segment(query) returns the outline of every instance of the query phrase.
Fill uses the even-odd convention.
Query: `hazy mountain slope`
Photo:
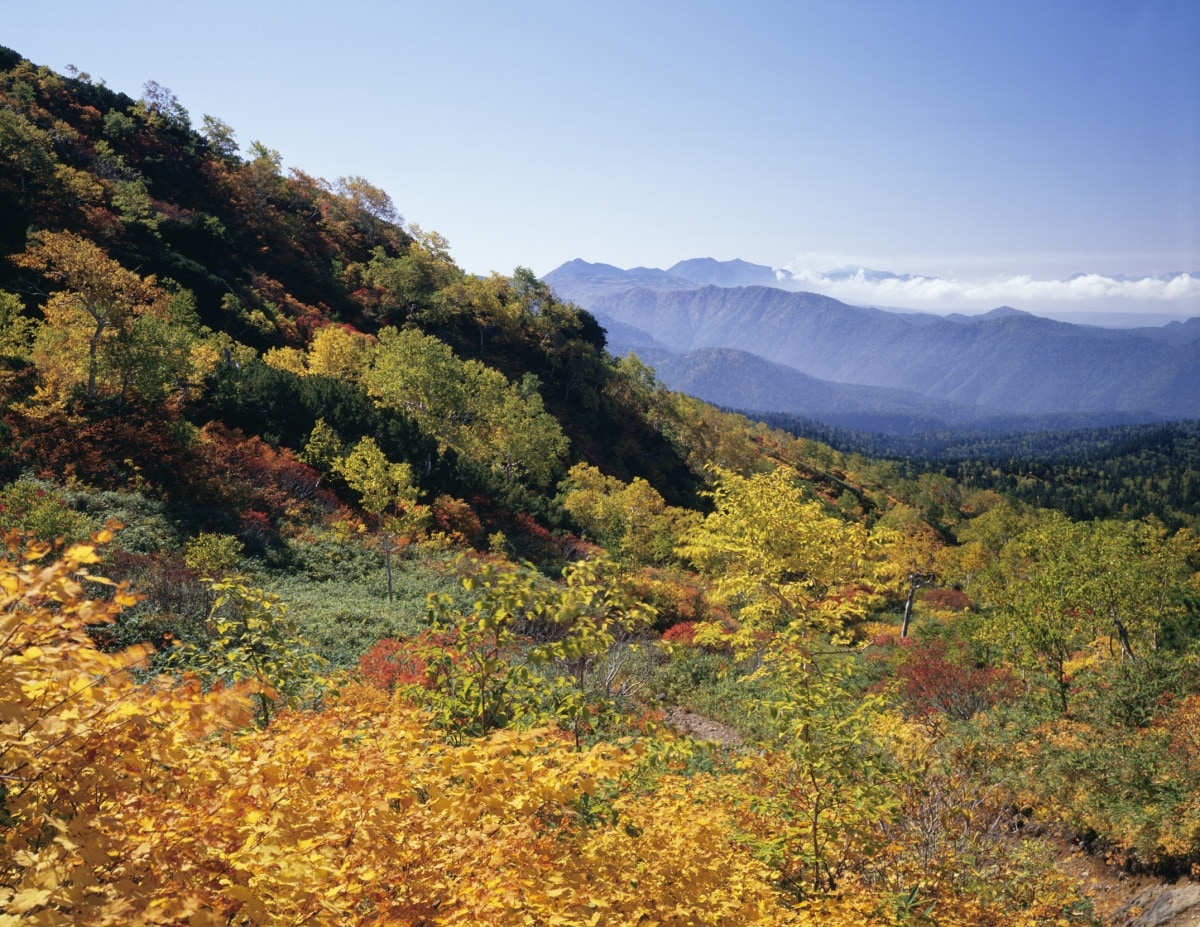
[[[1160,327],[1148,327],[1136,329],[1137,333],[1149,339],[1174,344],[1189,344],[1200,340],[1200,317],[1194,317],[1183,321],[1172,321]]]
[[[815,418],[844,427],[897,435],[978,424],[988,413],[976,408],[937,400],[908,391],[851,384],[838,384],[812,377],[786,366],[772,363],[746,352],[724,348],[708,348],[684,354],[641,346],[635,352],[654,369],[665,385],[723,407],[753,411],[768,410]]]
[[[698,284],[665,271],[647,268],[636,268],[627,270],[603,263],[591,263],[577,259],[560,266],[543,277],[544,281],[552,287],[559,296],[586,308],[588,304],[607,294],[640,286],[660,291],[697,288]]]
[[[1020,313],[1002,313],[967,324],[943,320],[914,324],[899,314],[847,305],[829,297],[762,287],[678,289],[663,291],[642,286],[593,297],[585,305],[601,318],[637,327],[679,353],[714,347],[736,348],[825,380],[908,390],[951,402],[989,407],[1006,413],[1129,412],[1153,417],[1186,418],[1200,415],[1200,348],[1195,344],[1172,344],[1131,331],[1109,330],[1057,322]]]

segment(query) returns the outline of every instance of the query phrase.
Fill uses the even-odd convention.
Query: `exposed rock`
[[[1116,912],[1113,923],[1122,927],[1200,927],[1200,884],[1186,883],[1177,886],[1161,885],[1150,887],[1136,895]]]

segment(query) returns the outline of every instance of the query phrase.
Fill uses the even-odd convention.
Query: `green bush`
[[[137,492],[108,491],[74,488],[63,493],[64,500],[73,508],[89,517],[95,524],[101,525],[114,520],[125,526],[115,536],[111,549],[143,554],[163,553],[177,549],[181,539],[177,526],[169,514],[167,504]]]
[[[344,579],[315,580],[306,574],[278,575],[264,579],[264,586],[283,600],[314,650],[339,669],[356,667],[362,654],[383,638],[412,636],[427,626],[427,600],[430,593],[449,593],[462,608],[470,608],[470,598],[453,575],[421,561],[403,561],[395,573],[393,600],[388,602],[381,563],[376,563],[377,577],[367,582]]]
[[[60,489],[52,483],[24,475],[0,491],[0,529],[14,529],[44,541],[62,539],[67,542],[81,541],[87,538],[99,525],[86,515],[72,508]]]
[[[235,536],[211,533],[202,533],[186,542],[184,558],[187,567],[202,577],[217,578],[227,575],[241,559],[243,554],[243,545]]]

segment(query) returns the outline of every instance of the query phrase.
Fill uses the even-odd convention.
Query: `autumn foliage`
[[[399,687],[418,686],[430,689],[434,684],[427,659],[421,654],[431,648],[439,648],[453,660],[456,656],[453,649],[457,635],[453,632],[440,632],[426,631],[413,638],[402,639],[386,638],[377,643],[360,658],[359,669],[364,681],[386,693],[390,693]]]
[[[83,924],[280,923],[298,918],[341,923],[638,923],[651,916],[663,923],[784,923],[790,920],[770,889],[770,871],[729,840],[720,813],[680,817],[682,795],[665,808],[636,787],[641,751],[628,743],[577,750],[565,734],[552,730],[502,731],[453,747],[414,710],[373,690],[350,686],[326,711],[281,713],[267,730],[251,729],[248,692],[219,688],[205,694],[195,682],[142,687],[127,672],[145,651],[103,655],[92,644],[86,628],[109,620],[129,599],[123,591],[107,602],[86,597],[87,565],[97,560],[92,546],[72,547],[61,561],[43,564],[49,550],[11,540],[3,568],[3,704],[4,843],[0,849],[0,904],[4,923]]]
[[[1200,539],[1151,521],[1080,522],[965,489],[947,477],[844,454],[667,390],[637,357],[609,357],[600,325],[524,269],[480,279],[457,268],[441,235],[404,224],[387,194],[359,176],[329,182],[283,168],[281,154],[256,141],[241,158],[231,128],[210,116],[196,132],[177,99],[155,84],[136,102],[82,77],[63,78],[0,49],[0,150],[0,240],[0,630],[0,927],[15,925],[670,925],[1056,925],[1092,922],[1085,903],[1030,836],[1056,827],[1125,863],[1179,876],[1200,865],[1200,662],[1196,640]],[[673,733],[681,713],[737,730],[708,746]],[[117,536],[96,526],[127,510],[136,524]]]
[[[792,813],[801,824],[814,797],[804,778],[817,769],[826,789],[852,786],[829,756],[790,750],[749,758],[740,777],[683,771],[692,748],[631,739],[585,747],[558,726],[502,729],[462,741],[448,740],[423,712],[374,688],[347,684],[322,710],[280,711],[265,728],[251,724],[257,681],[207,690],[188,678],[142,686],[128,673],[147,648],[106,655],[95,648],[87,628],[108,622],[133,598],[119,587],[111,598],[94,598],[107,584],[87,571],[98,559],[93,545],[77,545],[52,562],[46,545],[22,545],[14,535],[0,564],[2,611],[0,771],[5,781],[0,866],[0,922],[56,925],[356,923],[361,924],[756,924],[903,923],[894,889],[873,883],[866,847],[887,835],[874,830],[875,814],[845,792],[823,812],[839,853],[820,865],[821,880],[836,872],[840,893],[795,891],[789,872],[818,861],[786,850],[806,829],[788,830]],[[982,899],[955,902],[953,890],[929,885],[942,924],[1000,924],[1003,910]],[[1037,923],[1068,900],[1065,891],[1042,884],[1038,903],[1010,923]],[[825,734],[836,749],[854,751],[855,708]],[[838,696],[826,686],[813,706]],[[365,664],[388,662],[383,648]]]

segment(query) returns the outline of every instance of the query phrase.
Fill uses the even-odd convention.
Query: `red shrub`
[[[911,644],[897,669],[897,675],[903,684],[903,694],[912,713],[922,715],[937,711],[955,719],[964,720],[1015,695],[1016,681],[1007,669],[999,667],[975,667],[950,658],[944,641]]]
[[[962,611],[970,608],[970,600],[966,594],[959,590],[951,588],[939,588],[926,590],[921,598],[923,603],[927,606],[934,609]]]
[[[13,464],[33,469],[38,475],[61,482],[72,477],[99,488],[123,490],[140,479],[155,485],[167,485],[194,465],[191,453],[182,446],[174,429],[175,413],[164,407],[144,407],[129,403],[119,415],[101,415],[91,419],[55,411],[36,416],[27,416],[13,409],[5,417],[5,423],[11,432],[11,447],[5,450],[13,457]]]
[[[450,653],[452,661],[456,655],[452,649],[456,638],[453,632],[422,631],[417,637],[404,639],[386,638],[379,641],[359,659],[359,669],[367,683],[389,693],[398,687],[415,685],[427,689],[434,689],[435,681],[429,674],[426,660],[423,654],[434,648]]]
[[[265,546],[270,537],[271,531],[271,521],[265,513],[255,510],[249,510],[239,513],[237,537],[252,550],[258,550]]]
[[[436,497],[431,508],[436,528],[455,540],[471,546],[477,546],[482,539],[484,530],[478,516],[469,504],[462,500],[446,495]]]
[[[693,645],[696,626],[696,621],[684,621],[676,624],[667,629],[662,636],[663,642],[688,646]]]
[[[229,508],[252,509],[264,513],[272,523],[287,515],[289,511],[316,501],[320,473],[299,461],[288,448],[277,449],[255,436],[248,437],[238,430],[211,421],[201,430],[202,439],[199,449],[203,456],[202,475],[197,474],[195,479],[204,481],[209,494],[216,494]]]

